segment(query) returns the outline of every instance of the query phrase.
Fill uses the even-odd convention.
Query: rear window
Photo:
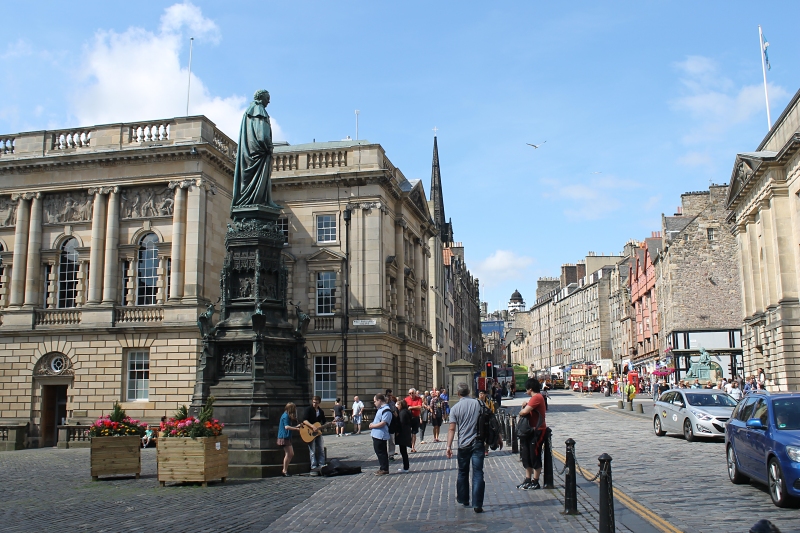
[[[774,399],[772,402],[775,427],[779,430],[800,430],[800,398],[784,398],[782,399]]]
[[[720,392],[718,393],[704,393],[686,394],[687,399],[689,404],[693,406],[704,407],[735,407],[738,403],[726,394]]]

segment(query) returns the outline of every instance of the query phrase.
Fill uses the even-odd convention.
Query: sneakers
[[[407,473],[410,471],[402,468],[399,468],[398,471],[398,473]]]
[[[419,442],[421,443],[419,444],[423,444],[427,443],[423,440]]]
[[[382,475],[388,475],[389,473],[389,471],[381,470],[379,470],[375,472],[375,475],[379,476]]]
[[[522,490],[530,490],[532,483],[530,479],[525,479],[522,484],[517,485],[517,489]]]
[[[532,481],[528,490],[535,490],[542,489],[538,480],[532,480]]]
[[[473,509],[475,513],[482,513],[483,511],[482,507],[474,507]]]

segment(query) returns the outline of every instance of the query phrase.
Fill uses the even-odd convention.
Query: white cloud
[[[0,59],[6,60],[14,58],[28,56],[33,53],[33,49],[27,42],[22,39],[20,39],[13,43],[9,43],[6,47],[6,51],[0,54]]]
[[[622,194],[628,191],[640,188],[641,184],[635,181],[621,179],[611,176],[593,178],[584,183],[576,181],[571,182],[552,179],[542,179],[541,183],[549,189],[542,192],[544,197],[562,201],[566,203],[563,213],[571,219],[586,220],[595,220],[604,218],[623,207]]]
[[[531,257],[521,256],[510,250],[497,250],[485,259],[479,262],[477,266],[474,270],[481,283],[481,287],[492,287],[509,280],[516,279],[525,279],[528,268],[534,264],[535,260]]]
[[[694,127],[684,136],[683,141],[688,144],[700,144],[722,139],[733,126],[749,120],[759,114],[765,114],[765,105],[763,85],[756,84],[739,87],[730,79],[722,75],[716,62],[712,59],[700,56],[689,56],[686,60],[675,64],[681,76],[680,81],[685,93],[671,103],[675,109],[688,112],[694,121]],[[788,96],[788,92],[781,86],[769,84],[770,99],[782,99]],[[688,154],[682,158],[685,164],[695,164],[699,161]]]
[[[124,32],[98,31],[86,50],[86,59],[80,72],[80,87],[72,99],[73,107],[72,111],[81,125],[87,125],[169,118],[186,114],[188,66],[180,63],[180,52],[188,43],[188,37],[195,37],[195,41],[217,43],[220,39],[219,29],[213,21],[203,16],[200,8],[188,2],[169,6],[162,15],[159,30],[155,32],[142,28],[130,27]],[[241,117],[250,96],[233,95],[225,97],[214,96],[199,77],[192,73],[189,114],[207,116],[226,134],[237,141]],[[285,138],[277,123],[273,120],[273,136],[277,141]]]
[[[677,162],[682,165],[692,167],[706,167],[713,168],[715,163],[714,159],[712,157],[708,152],[691,151],[678,158]]]

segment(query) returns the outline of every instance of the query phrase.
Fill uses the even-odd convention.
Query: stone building
[[[675,379],[680,379],[699,358],[701,348],[710,353],[715,377],[719,379],[742,374],[741,347],[741,288],[736,240],[726,222],[727,212],[725,206],[729,190],[728,185],[712,185],[708,191],[688,192],[681,196],[682,205],[673,216],[662,216],[662,250],[655,259],[657,300],[660,332],[660,349],[662,354],[669,354],[676,369]]]
[[[634,351],[635,343],[634,336],[635,324],[629,284],[629,277],[635,251],[639,244],[634,241],[629,241],[625,246],[622,260],[616,263],[610,272],[609,287],[610,294],[608,302],[609,306],[611,335],[612,357],[613,363],[617,371],[621,370],[624,364],[629,363]]]
[[[451,332],[449,338],[449,353],[448,364],[461,360],[468,361],[478,367],[482,365],[483,354],[479,288],[479,280],[474,278],[466,266],[464,255],[464,245],[460,242],[454,242],[445,247],[443,255],[447,290],[452,301],[452,315]]]
[[[751,375],[763,367],[770,390],[800,390],[800,304],[798,300],[798,277],[800,262],[800,183],[800,91],[792,99],[755,151],[737,154],[734,164],[727,206],[731,213],[728,219],[737,238],[743,301],[743,335],[742,343],[745,374]]]
[[[507,310],[510,316],[519,311],[524,311],[526,306],[523,298],[519,291],[515,290],[510,299],[508,305]]]
[[[635,321],[635,337],[636,343],[635,352],[631,361],[632,366],[652,365],[660,356],[658,309],[655,286],[656,282],[656,275],[654,261],[661,249],[661,237],[660,232],[653,232],[651,237],[642,242],[635,252],[630,269],[629,279],[631,298]]]
[[[0,137],[0,286],[0,424],[28,423],[28,446],[54,445],[58,426],[69,421],[87,421],[109,410],[117,400],[132,416],[155,420],[191,400],[200,340],[195,322],[199,311],[219,297],[219,275],[225,253],[223,240],[231,202],[231,187],[236,145],[203,116],[145,122],[103,125],[77,129],[28,132]]]

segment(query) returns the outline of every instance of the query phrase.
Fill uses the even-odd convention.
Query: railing
[[[115,310],[115,323],[129,323],[152,322],[159,322],[163,320],[164,316],[164,308],[155,306],[129,307],[117,307]]]
[[[161,141],[170,139],[170,122],[158,122],[154,123],[138,124],[130,126],[129,132],[129,143],[140,143]]]
[[[335,151],[316,152],[306,154],[306,168],[309,169],[343,167],[347,166],[347,152],[344,150],[337,150]]]
[[[52,150],[59,150],[72,149],[80,147],[87,147],[90,145],[91,137],[91,131],[87,129],[85,130],[71,130],[52,133],[52,140],[50,148]]]
[[[7,427],[0,427],[0,441],[8,441],[9,433],[9,431]]]
[[[58,439],[57,448],[88,447],[91,441],[90,432],[91,426],[85,425],[58,425]]]
[[[314,317],[314,331],[333,331],[335,328],[335,321],[333,315],[328,317]]]
[[[288,154],[286,155],[278,155],[274,156],[273,167],[273,171],[278,171],[297,170],[298,166],[298,154]]]
[[[236,158],[236,144],[218,130],[215,129],[214,132],[213,143],[228,159],[233,160]]]
[[[4,138],[0,137],[0,155],[9,154],[14,154],[15,146],[15,139],[12,137],[8,137]]]
[[[82,316],[81,310],[71,308],[69,309],[39,309],[35,310],[35,326],[49,326],[72,325],[80,324]]]

